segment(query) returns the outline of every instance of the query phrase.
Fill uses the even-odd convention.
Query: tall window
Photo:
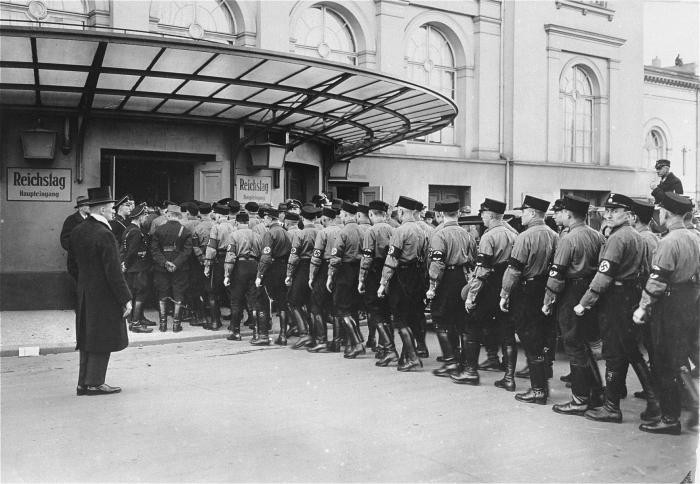
[[[659,159],[663,159],[667,157],[667,146],[664,134],[657,128],[653,128],[646,134],[645,146],[647,167],[655,167],[655,162]]]
[[[303,55],[344,63],[357,65],[357,54],[356,43],[351,29],[347,21],[338,13],[324,6],[320,5],[305,9],[294,27],[293,52]]]
[[[585,70],[580,66],[573,66],[562,73],[560,81],[560,96],[563,112],[563,145],[564,149],[563,161],[578,163],[593,163],[597,161],[594,148],[596,131],[595,106],[595,93],[592,86],[591,80]]]
[[[158,20],[157,29],[161,32],[184,36],[189,36],[196,39],[205,38],[209,40],[233,43],[232,34],[236,33],[233,17],[224,0],[171,0],[167,1],[157,0],[151,0],[150,17]]]
[[[423,25],[412,34],[408,41],[405,54],[407,75],[408,79],[417,84],[425,86],[441,93],[449,98],[454,99],[455,93],[455,60],[452,48],[443,34],[438,30],[430,25]],[[454,144],[454,124],[439,131],[415,140],[424,142]]]

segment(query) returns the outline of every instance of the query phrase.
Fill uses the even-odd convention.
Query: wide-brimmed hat
[[[86,196],[82,195],[77,197],[76,202],[76,206],[73,208],[78,208],[82,206],[87,206],[88,204],[89,198]]]

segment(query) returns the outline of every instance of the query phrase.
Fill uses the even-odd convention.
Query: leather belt
[[[164,252],[171,252],[177,250],[177,247],[175,246],[166,246],[162,247],[162,249]]]
[[[623,286],[636,284],[636,280],[632,279],[626,279],[628,280],[623,280],[621,281],[615,280],[614,283],[615,286]]]

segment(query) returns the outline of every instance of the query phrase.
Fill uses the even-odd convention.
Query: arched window
[[[667,158],[667,147],[666,138],[661,130],[657,127],[653,128],[647,133],[645,143],[646,159],[647,167],[654,167],[657,160]]]
[[[294,25],[293,52],[307,56],[325,59],[342,63],[357,64],[357,54],[356,43],[351,29],[347,21],[338,13],[322,4],[305,9]]]
[[[72,24],[85,25],[87,21],[87,15],[88,9],[85,1],[77,0],[8,0],[0,2],[0,8],[2,12],[1,18],[12,24],[12,20],[40,22],[48,25],[46,26],[60,27],[57,25],[51,25],[51,23],[64,24]]]
[[[436,28],[428,24],[420,27],[413,32],[407,42],[405,55],[407,78],[414,83],[428,87],[440,93],[449,98],[454,99],[455,95],[455,59],[452,48],[444,35]],[[454,126],[450,125],[442,130],[423,137],[414,139],[416,141],[450,144],[454,144]]]
[[[596,136],[596,96],[590,76],[581,65],[574,65],[563,72],[560,81],[560,97],[563,113],[563,162],[594,163],[597,161],[595,146]]]
[[[233,17],[224,0],[205,0],[189,1],[171,0],[167,1],[157,0],[151,0],[150,17],[157,19],[157,30],[166,33],[191,37],[197,39],[205,38],[209,40],[233,43],[233,35],[236,31]]]

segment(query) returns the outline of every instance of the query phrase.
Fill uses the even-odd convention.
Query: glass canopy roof
[[[458,112],[452,100],[428,89],[367,70],[303,57],[248,48],[232,47],[206,42],[104,32],[7,26],[0,28],[0,108],[79,113],[91,116],[123,116],[165,119],[195,120],[212,123],[234,124],[289,131],[289,149],[310,140],[333,145],[337,160],[346,160],[400,141],[424,135],[450,125]]]

